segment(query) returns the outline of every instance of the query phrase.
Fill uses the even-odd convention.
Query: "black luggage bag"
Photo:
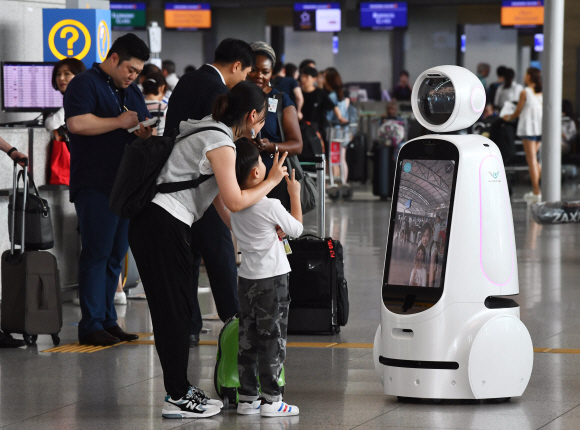
[[[373,195],[379,196],[382,201],[392,197],[393,186],[395,173],[396,163],[394,156],[394,147],[381,144],[375,144],[373,151]]]
[[[47,250],[54,247],[54,240],[50,209],[47,200],[41,198],[38,190],[30,174],[28,174],[29,186],[30,191],[30,184],[35,191],[26,193],[25,236],[25,248],[33,250]],[[18,208],[23,206],[24,193],[17,190],[15,203],[11,199],[8,206],[9,212],[8,222],[9,236],[10,241],[15,243],[15,245],[21,245],[21,219],[18,215],[14,218],[15,226],[13,230],[12,226],[12,212],[18,211]],[[24,175],[24,170],[18,174],[16,182],[19,182],[20,176]]]
[[[367,180],[367,147],[365,134],[359,132],[355,134],[352,141],[348,144],[346,152],[346,160],[348,168],[348,181],[357,181],[364,184]]]
[[[62,309],[60,293],[60,284],[56,258],[48,252],[36,251],[26,251],[22,245],[20,250],[15,251],[15,240],[12,240],[10,250],[5,251],[2,255],[1,268],[2,288],[1,319],[0,323],[2,331],[8,336],[12,333],[22,334],[26,345],[34,345],[38,334],[51,334],[54,345],[61,343],[58,334],[62,327]],[[21,217],[21,224],[26,227],[25,218],[26,200],[25,196],[17,202],[23,205],[20,210],[13,211],[9,214],[12,218],[10,237],[14,238],[15,217]],[[17,172],[18,166],[15,161],[14,170],[14,183],[11,197],[12,207],[16,207],[16,201],[18,181]],[[28,195],[28,176],[23,174],[24,182],[24,196]],[[25,227],[20,232],[20,243],[25,243]]]
[[[331,238],[321,238],[310,235],[304,235],[300,238],[289,241],[293,253],[287,256],[292,270],[290,273],[289,286],[291,301],[289,314],[288,333],[325,333],[334,334],[340,332],[340,326],[344,326],[348,321],[349,307],[347,283],[344,273],[343,251],[340,242]]]

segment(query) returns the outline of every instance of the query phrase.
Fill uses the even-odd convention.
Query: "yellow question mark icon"
[[[66,38],[66,36],[70,34],[72,35],[67,41],[67,48],[68,50],[67,55],[72,56],[73,54],[73,46],[75,42],[79,39],[79,32],[76,28],[71,26],[67,26],[62,29],[60,33],[60,38]]]

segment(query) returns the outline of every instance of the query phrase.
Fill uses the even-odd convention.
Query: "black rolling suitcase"
[[[396,163],[394,156],[394,147],[381,144],[375,144],[373,151],[373,194],[380,197],[382,201],[387,199],[392,197],[393,185]]]
[[[364,184],[367,180],[367,151],[366,136],[362,133],[358,132],[354,137],[347,147],[346,154],[346,160],[348,168],[348,181],[357,181]]]
[[[319,236],[305,234],[301,238],[289,240],[292,253],[287,256],[291,267],[289,279],[290,309],[289,313],[288,328],[288,333],[338,333],[341,326],[347,325],[349,312],[349,304],[347,282],[344,275],[343,249],[340,242],[331,238],[323,238],[324,230],[319,224]],[[324,218],[324,192],[317,208],[319,217]],[[316,186],[324,188],[324,183],[318,183]]]
[[[349,309],[347,282],[344,276],[344,267],[342,247],[339,241],[310,235],[305,235],[300,238],[289,241],[292,252],[288,257],[292,271],[290,272],[289,287],[291,299],[288,326],[288,333],[338,333],[347,322]]]
[[[24,250],[22,246],[20,250],[15,251],[15,241],[12,240],[10,250],[5,251],[2,255],[1,267],[2,289],[1,316],[1,329],[7,335],[14,333],[22,334],[27,345],[35,344],[38,334],[50,334],[55,345],[61,343],[58,334],[62,327],[62,310],[60,294],[60,284],[56,258],[48,252]],[[23,205],[21,210],[16,209],[17,184],[17,172],[18,166],[15,162],[13,191],[11,197],[13,210],[8,213],[12,217],[10,237],[14,238],[14,230],[16,216],[21,216],[21,226],[26,226],[25,218],[26,198],[28,194],[28,180],[27,175],[22,175],[24,179],[24,196],[21,200]],[[23,227],[20,231],[20,243],[24,243],[25,232]]]

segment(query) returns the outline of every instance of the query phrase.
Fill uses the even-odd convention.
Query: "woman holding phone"
[[[129,239],[149,304],[155,338],[155,343],[163,371],[167,394],[162,412],[165,418],[204,418],[219,413],[222,403],[208,398],[203,391],[189,383],[187,376],[190,327],[192,311],[193,255],[190,248],[192,224],[201,218],[212,202],[226,225],[230,226],[230,211],[236,212],[253,205],[262,199],[288,174],[283,164],[287,154],[280,156],[275,154],[273,166],[266,180],[255,188],[241,191],[236,178],[234,140],[244,137],[254,139],[263,127],[267,110],[267,95],[254,83],[243,81],[232,88],[229,93],[219,96],[214,103],[212,115],[200,120],[182,121],[179,127],[180,135],[190,135],[177,140],[172,152],[157,181],[157,185],[191,180],[206,175],[196,188],[165,194],[158,193],[141,214],[130,221]]]

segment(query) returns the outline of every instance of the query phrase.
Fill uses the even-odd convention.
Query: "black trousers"
[[[131,219],[129,227],[129,241],[139,272],[147,298],[152,320],[156,347],[163,371],[165,389],[173,399],[178,399],[186,394],[190,385],[187,376],[189,353],[189,336],[192,313],[192,287],[193,257],[190,246],[191,240],[191,227],[178,220],[158,205],[150,203],[138,217]]]
[[[202,319],[197,296],[200,264],[203,257],[219,318],[224,322],[240,311],[237,290],[237,268],[235,260],[235,253],[229,229],[221,219],[214,206],[210,205],[200,220],[196,221],[191,228],[192,235],[191,246],[193,257],[193,310],[191,324],[191,334],[198,336],[202,328]]]

